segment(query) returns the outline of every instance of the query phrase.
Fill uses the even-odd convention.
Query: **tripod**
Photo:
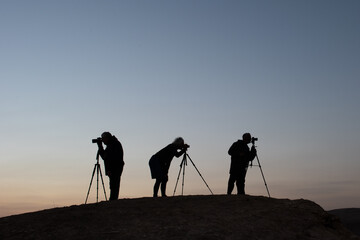
[[[96,158],[97,161],[94,167],[93,171],[92,176],[86,198],[85,203],[86,204],[87,202],[91,187],[95,173],[96,170],[97,182],[97,188],[96,203],[98,203],[99,187],[99,173],[100,175],[102,184],[104,192],[105,200],[107,200],[105,188],[102,174],[101,169],[99,162],[99,153],[98,151]]]
[[[263,173],[262,168],[260,164],[260,163],[257,153],[256,153],[255,157],[256,157],[258,164],[259,165],[253,165],[253,163],[251,160],[250,167],[254,166],[258,166],[260,169],[264,183],[269,197],[270,199],[270,195],[266,181]],[[254,144],[254,143],[253,141],[253,146],[256,147]]]
[[[196,170],[200,176],[211,193],[213,196],[213,193],[204,179],[199,171],[190,157],[187,153],[186,150],[183,156],[182,162],[181,162],[179,171],[175,187],[173,194],[174,197],[178,183],[181,171],[182,170],[183,170],[182,175],[182,191],[181,195],[183,195],[184,186],[185,174],[185,166],[187,166],[187,158],[189,159]]]

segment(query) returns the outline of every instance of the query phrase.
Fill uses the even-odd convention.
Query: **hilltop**
[[[17,239],[84,239],[88,240],[103,239],[191,239],[274,239],[299,239],[304,240],[309,239],[324,239],[328,240],[335,239],[360,239],[345,228],[337,217],[328,213],[315,203],[308,200],[299,200],[277,199],[255,196],[233,196],[215,195],[213,196],[192,196],[161,198],[155,198],[123,199],[116,201],[52,209],[36,212],[0,218],[0,239],[12,240]]]

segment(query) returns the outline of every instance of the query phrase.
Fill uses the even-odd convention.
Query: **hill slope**
[[[356,234],[360,236],[360,209],[358,208],[348,208],[344,209],[335,209],[328,212],[339,217],[342,222],[346,227],[350,229]]]
[[[121,199],[117,201],[60,208],[8,217],[0,218],[0,239],[85,239],[89,240],[96,239],[263,239],[324,239],[328,240],[335,239],[360,239],[352,234],[342,225],[337,217],[329,214],[313,202],[305,200],[272,199],[263,197],[247,196],[229,196],[217,195],[215,196],[193,196],[162,198]]]

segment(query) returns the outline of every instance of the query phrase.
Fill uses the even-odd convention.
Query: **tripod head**
[[[99,160],[100,153],[98,149],[96,157],[97,162],[98,164]]]
[[[181,150],[183,153],[183,157],[180,167],[182,164],[187,165],[187,158],[188,154],[187,156],[187,151],[190,146],[188,144],[184,144]]]
[[[252,144],[251,151],[255,151],[255,155],[257,158],[257,154],[256,147],[258,146],[255,146],[255,141],[258,141],[258,138],[256,138],[252,137],[251,142]],[[253,160],[255,159],[251,160],[250,165],[251,168],[253,165]]]
[[[181,162],[180,167],[182,167],[182,165],[187,166],[187,153],[185,149],[185,152],[183,154],[183,158]]]

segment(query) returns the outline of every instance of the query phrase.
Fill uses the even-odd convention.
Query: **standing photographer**
[[[252,137],[251,137],[250,133],[245,133],[242,138],[244,139],[234,142],[228,151],[228,154],[231,155],[230,177],[229,177],[227,193],[230,196],[234,187],[234,183],[236,182],[237,190],[237,195],[245,194],[245,178],[249,163],[251,161],[255,158],[256,154],[256,150],[253,144],[251,151],[247,145],[252,141]],[[254,137],[253,141],[255,141]]]
[[[185,144],[183,138],[179,137],[174,140],[174,142],[168,145],[164,148],[151,157],[149,164],[151,172],[152,179],[156,179],[153,190],[153,197],[158,197],[158,191],[161,184],[161,191],[162,197],[166,197],[166,186],[168,179],[168,171],[172,160],[174,156],[179,157],[186,152],[189,145]]]
[[[119,195],[120,180],[124,165],[123,156],[123,149],[121,144],[117,138],[108,132],[104,132],[98,140],[97,143],[99,148],[98,153],[104,161],[105,169],[105,174],[109,177],[110,187],[110,200],[117,200]],[[106,149],[104,150],[102,143],[106,144]]]

